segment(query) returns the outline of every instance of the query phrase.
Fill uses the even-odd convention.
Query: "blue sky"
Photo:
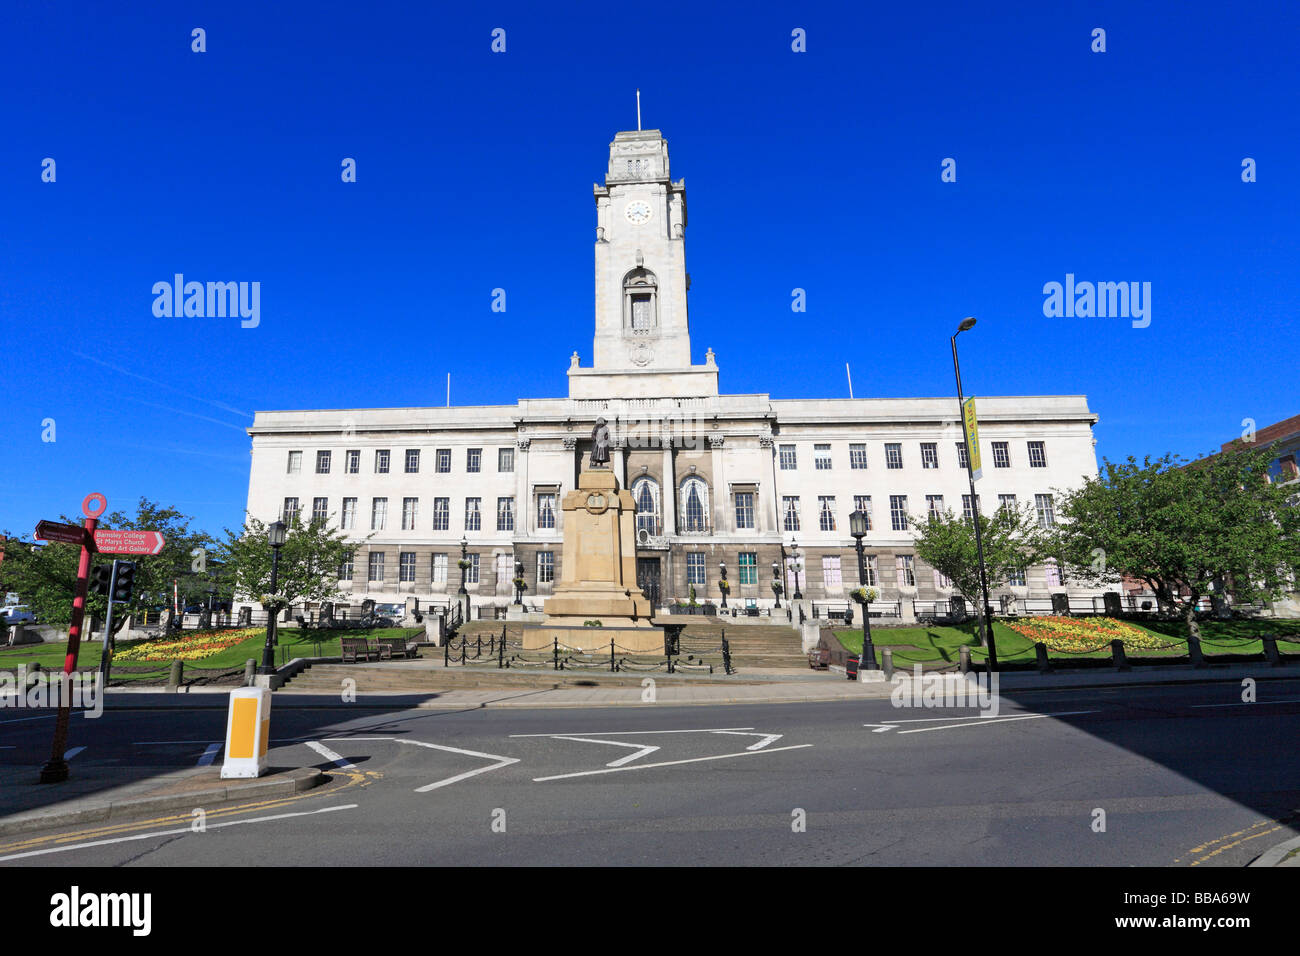
[[[694,360],[715,349],[724,392],[768,392],[775,398],[847,396],[846,360],[858,397],[951,395],[949,335],[966,314],[980,321],[960,342],[968,394],[1086,393],[1097,415],[1098,457],[1213,451],[1252,418],[1262,426],[1299,412],[1287,371],[1300,337],[1298,4],[1160,3],[846,5],[480,4],[377,4],[145,4],[130,12],[89,2],[12,5],[0,34],[0,73],[6,93],[0,140],[0,311],[8,360],[0,529],[27,534],[38,519],[74,512],[90,490],[129,510],[140,494],[183,509],[210,531],[239,524],[246,495],[250,413],[256,409],[442,405],[449,370],[454,405],[565,395],[569,353],[592,359],[594,202],[614,132],[635,127],[635,88],[642,88],[644,125],[668,137],[674,178],[687,178]],[[192,279],[261,282],[261,324],[245,330],[236,319],[154,317],[152,285],[179,272]],[[1069,273],[1081,280],[1151,282],[1152,322],[1140,330],[1123,318],[1044,318],[1042,286]],[[357,159],[357,183],[340,182],[342,158]],[[807,314],[790,312],[793,288],[807,289]],[[207,30],[207,53],[191,52],[192,28]],[[957,182],[940,182],[941,160],[956,159]],[[495,287],[507,289],[507,313],[489,310]],[[1258,182],[1240,181],[1244,157],[1257,160]],[[792,29],[807,30],[807,53],[791,52]],[[506,29],[506,53],[489,51],[494,27]],[[1090,51],[1093,28],[1106,29],[1107,52]],[[56,182],[41,182],[43,158],[56,159]],[[55,420],[55,442],[42,441],[43,420]]]

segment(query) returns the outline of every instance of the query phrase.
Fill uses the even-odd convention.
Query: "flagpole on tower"
[[[640,97],[640,93],[639,88],[636,90],[637,110],[637,115],[638,131],[641,131],[642,127]]]

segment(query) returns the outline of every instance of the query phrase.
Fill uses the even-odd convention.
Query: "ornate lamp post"
[[[800,575],[801,565],[800,561],[801,555],[796,540],[792,537],[790,546],[792,559],[793,560],[792,569],[794,573],[794,593],[792,597],[793,600],[802,600],[803,596],[800,589]]]
[[[859,661],[859,670],[878,670],[870,629],[869,605],[871,592],[868,588],[866,577],[866,566],[863,539],[867,531],[867,515],[862,510],[855,510],[850,515],[850,532],[855,542],[859,574],[859,586],[863,593],[863,649]]]
[[[722,599],[721,602],[721,608],[725,610],[728,606],[727,601],[727,597],[729,590],[729,585],[727,581],[727,568],[724,560],[719,562],[720,572],[720,576],[719,587]]]
[[[268,542],[272,550],[272,563],[269,587],[271,602],[271,606],[268,613],[267,632],[262,664],[259,670],[260,674],[267,675],[275,673],[274,658],[274,647],[276,643],[277,629],[278,603],[275,596],[277,592],[278,558],[280,548],[284,545],[287,535],[287,527],[283,521],[277,520],[270,525],[267,530]]]
[[[775,597],[775,609],[781,608],[780,596],[782,592],[782,586],[780,580],[780,562],[772,562],[772,574],[773,576],[772,587]]]
[[[525,585],[524,574],[525,567],[522,561],[516,561],[515,566],[516,580],[515,578],[516,592],[516,598],[515,603],[522,607],[522,598],[523,590]]]
[[[972,450],[968,448],[966,458],[977,553],[982,602],[980,619],[981,635],[988,652],[988,664],[990,671],[998,671],[998,666],[994,636],[991,628],[988,590],[982,546],[978,501],[975,490],[972,460]],[[973,316],[962,321],[951,339],[952,352],[959,403],[959,413],[964,423],[964,401],[956,341],[957,335],[974,327],[976,320]]]
[[[468,559],[467,548],[468,544],[467,539],[463,536],[460,543],[461,549],[461,558],[459,562],[459,566],[461,574],[461,579],[458,594],[467,594],[466,581],[466,573],[468,566]]]

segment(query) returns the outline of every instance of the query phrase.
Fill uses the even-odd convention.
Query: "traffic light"
[[[116,578],[112,596],[115,603],[125,603],[130,601],[133,589],[136,566],[135,562],[118,561]]]
[[[100,564],[92,567],[88,590],[92,594],[107,596],[109,592],[112,573],[112,566],[108,564]]]

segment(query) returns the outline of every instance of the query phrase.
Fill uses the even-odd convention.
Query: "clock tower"
[[[685,267],[686,198],[684,180],[671,181],[667,145],[659,130],[619,131],[611,144],[604,185],[593,186],[597,214],[595,252],[595,327],[593,368],[581,368],[576,358],[570,370],[570,397],[655,397],[717,395],[717,369],[710,351],[704,366],[691,366],[687,297],[690,279]]]

